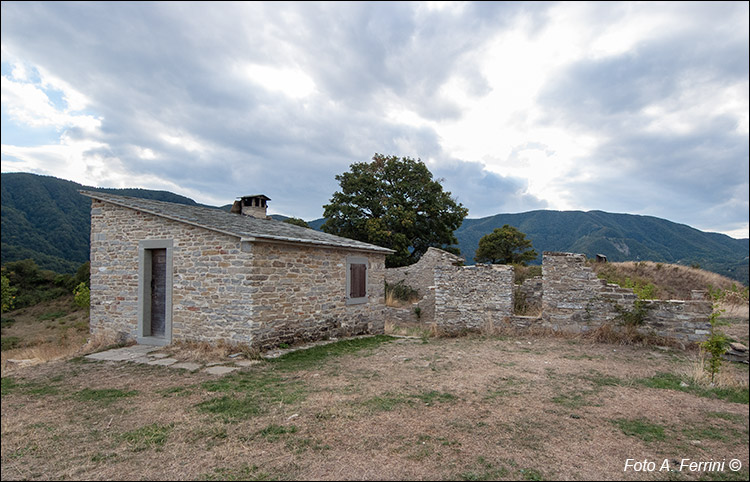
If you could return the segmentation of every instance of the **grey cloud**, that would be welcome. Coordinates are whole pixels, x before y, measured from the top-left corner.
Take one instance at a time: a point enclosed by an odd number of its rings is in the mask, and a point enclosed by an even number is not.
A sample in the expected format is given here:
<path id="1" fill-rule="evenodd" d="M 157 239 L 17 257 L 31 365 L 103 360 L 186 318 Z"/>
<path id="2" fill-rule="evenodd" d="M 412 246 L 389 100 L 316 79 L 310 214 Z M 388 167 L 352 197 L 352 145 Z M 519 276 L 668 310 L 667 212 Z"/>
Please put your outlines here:
<path id="1" fill-rule="evenodd" d="M 568 178 L 559 180 L 560 186 L 571 192 L 577 203 L 607 211 L 649 214 L 688 224 L 704 226 L 715 225 L 727 230 L 737 229 L 737 219 L 749 219 L 747 158 L 750 154 L 746 137 L 736 133 L 734 119 L 719 117 L 707 121 L 702 132 L 685 135 L 662 136 L 635 132 L 625 132 L 601 146 L 589 158 L 580 160 L 578 175 L 586 170 L 592 179 L 584 182 Z"/>
<path id="2" fill-rule="evenodd" d="M 547 208 L 547 203 L 526 192 L 528 184 L 525 180 L 503 176 L 487 171 L 480 163 L 454 160 L 433 170 L 434 176 L 444 179 L 443 184 L 444 188 L 452 193 L 465 207 L 469 208 L 469 217 L 475 218 L 488 216 L 500 213 L 519 212 Z"/>

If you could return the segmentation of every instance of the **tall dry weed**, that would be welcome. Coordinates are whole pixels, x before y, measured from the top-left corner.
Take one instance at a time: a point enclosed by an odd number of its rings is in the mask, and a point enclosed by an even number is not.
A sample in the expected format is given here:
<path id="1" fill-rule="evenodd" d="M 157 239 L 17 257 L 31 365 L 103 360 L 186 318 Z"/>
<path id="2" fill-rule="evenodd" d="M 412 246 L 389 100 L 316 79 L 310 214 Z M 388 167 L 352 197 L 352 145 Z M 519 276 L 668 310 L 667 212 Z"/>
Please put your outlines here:
<path id="1" fill-rule="evenodd" d="M 747 388 L 749 383 L 745 373 L 741 377 L 729 370 L 724 369 L 717 372 L 712 385 L 710 372 L 706 369 L 709 354 L 701 348 L 697 353 L 684 373 L 687 379 L 696 385 L 705 387 L 734 388 Z"/>

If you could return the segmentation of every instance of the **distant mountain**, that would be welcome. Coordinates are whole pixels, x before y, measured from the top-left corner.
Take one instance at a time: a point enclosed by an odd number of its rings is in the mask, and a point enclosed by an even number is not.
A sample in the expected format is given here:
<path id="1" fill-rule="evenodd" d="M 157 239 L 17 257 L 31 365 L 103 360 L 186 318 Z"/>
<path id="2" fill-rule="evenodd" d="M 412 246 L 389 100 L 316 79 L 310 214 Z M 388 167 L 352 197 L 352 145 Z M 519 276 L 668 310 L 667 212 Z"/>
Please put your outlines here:
<path id="1" fill-rule="evenodd" d="M 541 257 L 542 251 L 559 251 L 583 253 L 590 257 L 603 253 L 611 261 L 646 260 L 687 265 L 695 265 L 748 284 L 748 253 L 750 245 L 748 239 L 736 239 L 720 234 L 703 232 L 688 226 L 649 216 L 607 213 L 600 211 L 552 211 L 542 210 L 518 214 L 500 214 L 479 219 L 466 219 L 455 233 L 463 256 L 471 265 L 480 238 L 505 224 L 513 226 L 526 234 Z M 1 177 L 2 197 L 2 264 L 31 257 L 42 268 L 64 273 L 72 273 L 89 258 L 90 200 L 77 192 L 82 189 L 194 205 L 200 205 L 191 199 L 170 192 L 139 189 L 111 189 L 89 187 L 57 178 L 24 173 L 3 173 Z M 325 219 L 321 218 L 307 222 L 313 228 L 319 230 Z M 274 219 L 284 220 L 286 216 L 272 215 Z M 229 205 L 216 209 L 228 209 Z"/>
<path id="2" fill-rule="evenodd" d="M 474 264 L 473 258 L 481 238 L 495 229 L 507 224 L 523 232 L 532 243 L 539 256 L 533 264 L 541 264 L 543 251 L 576 252 L 592 258 L 602 253 L 611 262 L 646 260 L 673 264 L 696 265 L 748 285 L 750 240 L 732 238 L 723 234 L 703 232 L 689 226 L 650 216 L 608 213 L 601 211 L 561 211 L 539 210 L 517 214 L 502 214 L 476 219 L 465 219 L 460 228 L 455 231 L 459 249 L 467 264 Z M 319 230 L 326 219 L 322 218 L 307 222 L 312 227 Z"/>
<path id="3" fill-rule="evenodd" d="M 593 258 L 598 254 L 606 255 L 610 262 L 645 260 L 684 265 L 698 265 L 704 269 L 718 273 L 748 284 L 748 253 L 750 246 L 748 239 L 735 239 L 722 234 L 703 232 L 689 226 L 650 216 L 608 213 L 600 211 L 558 211 L 541 210 L 517 214 L 500 214 L 479 219 L 465 219 L 461 227 L 455 232 L 462 255 L 471 263 L 481 237 L 506 223 L 525 233 L 539 254 L 537 262 L 541 262 L 542 251 L 556 251 L 581 253 Z"/>
<path id="4" fill-rule="evenodd" d="M 52 270 L 61 273 L 74 273 L 81 264 L 89 260 L 90 216 L 91 201 L 77 192 L 82 189 L 191 205 L 198 205 L 194 200 L 170 192 L 139 189 L 114 189 L 89 187 L 73 182 L 52 177 L 26 173 L 2 173 L 0 182 L 1 200 L 1 252 L 2 264 L 12 261 L 29 258 L 33 259 L 40 268 Z"/>

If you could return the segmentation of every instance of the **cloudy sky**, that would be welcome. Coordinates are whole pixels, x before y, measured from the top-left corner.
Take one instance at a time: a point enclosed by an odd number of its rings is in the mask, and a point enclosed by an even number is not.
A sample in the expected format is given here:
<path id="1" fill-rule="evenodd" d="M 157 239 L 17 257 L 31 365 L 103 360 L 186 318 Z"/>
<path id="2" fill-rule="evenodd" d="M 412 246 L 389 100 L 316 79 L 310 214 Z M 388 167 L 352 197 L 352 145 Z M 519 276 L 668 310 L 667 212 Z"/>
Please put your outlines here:
<path id="1" fill-rule="evenodd" d="M 271 198 L 270 212 L 315 220 L 338 187 L 335 176 L 348 170 L 351 163 L 370 161 L 375 153 L 420 158 L 474 217 L 539 209 L 596 210 L 657 216 L 705 230 L 748 238 L 749 25 L 748 2 L 542 3 L 464 2 L 370 3 L 25 2 L 2 1 L 2 172 L 35 172 L 100 187 L 138 187 L 168 190 L 207 204 L 224 206 L 240 195 L 264 193 Z"/>

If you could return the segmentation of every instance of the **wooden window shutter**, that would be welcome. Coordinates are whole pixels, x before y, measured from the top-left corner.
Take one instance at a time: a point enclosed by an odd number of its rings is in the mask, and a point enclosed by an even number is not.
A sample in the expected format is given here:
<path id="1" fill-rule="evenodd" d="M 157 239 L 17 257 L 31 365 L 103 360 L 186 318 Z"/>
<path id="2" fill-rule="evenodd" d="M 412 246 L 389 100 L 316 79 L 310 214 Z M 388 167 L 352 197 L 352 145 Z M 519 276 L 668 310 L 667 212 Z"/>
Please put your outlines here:
<path id="1" fill-rule="evenodd" d="M 356 264 L 352 263 L 350 266 L 350 298 L 361 298 L 366 296 L 366 271 L 367 267 L 366 264 Z"/>

